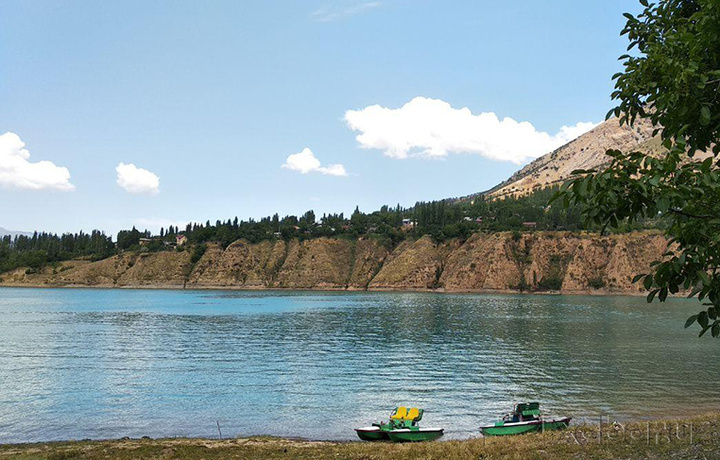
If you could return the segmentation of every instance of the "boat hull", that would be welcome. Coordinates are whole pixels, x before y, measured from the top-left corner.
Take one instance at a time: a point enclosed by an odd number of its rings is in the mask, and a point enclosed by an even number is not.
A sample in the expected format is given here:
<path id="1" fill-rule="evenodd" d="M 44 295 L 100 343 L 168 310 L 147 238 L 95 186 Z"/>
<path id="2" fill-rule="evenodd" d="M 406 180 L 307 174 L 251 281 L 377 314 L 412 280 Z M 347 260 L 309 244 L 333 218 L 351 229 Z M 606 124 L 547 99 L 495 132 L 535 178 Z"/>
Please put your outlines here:
<path id="1" fill-rule="evenodd" d="M 378 427 L 366 427 L 364 428 L 359 428 L 355 429 L 358 436 L 361 440 L 368 441 L 385 441 L 389 440 L 388 432 L 383 430 Z"/>
<path id="2" fill-rule="evenodd" d="M 551 430 L 555 430 L 567 428 L 571 420 L 570 416 L 565 418 L 545 420 L 535 420 L 528 422 L 507 423 L 503 425 L 491 425 L 480 427 L 481 431 L 484 436 L 492 436 L 515 435 L 533 432 L 539 432 Z"/>
<path id="3" fill-rule="evenodd" d="M 424 429 L 422 428 L 418 430 L 405 429 L 393 430 L 388 432 L 389 439 L 394 442 L 416 442 L 433 441 L 444 435 L 444 429 Z"/>

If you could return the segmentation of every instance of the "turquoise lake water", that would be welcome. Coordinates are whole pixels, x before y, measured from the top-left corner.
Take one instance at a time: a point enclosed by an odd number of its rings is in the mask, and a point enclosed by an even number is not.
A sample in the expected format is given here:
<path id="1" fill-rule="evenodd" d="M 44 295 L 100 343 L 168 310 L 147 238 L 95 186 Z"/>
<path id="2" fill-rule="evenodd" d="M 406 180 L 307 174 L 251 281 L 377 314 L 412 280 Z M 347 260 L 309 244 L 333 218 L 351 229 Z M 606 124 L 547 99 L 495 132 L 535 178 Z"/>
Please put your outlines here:
<path id="1" fill-rule="evenodd" d="M 642 298 L 573 296 L 463 295 L 416 293 L 366 293 L 26 289 L 0 288 L 0 443 L 93 438 L 188 436 L 216 437 L 218 420 L 224 436 L 272 435 L 337 440 L 356 439 L 352 429 L 383 417 L 399 403 L 426 408 L 425 425 L 445 426 L 448 439 L 477 436 L 477 427 L 508 411 L 517 400 L 540 400 L 547 412 L 590 420 L 604 414 L 618 420 L 720 409 L 719 341 L 709 338 L 697 339 L 697 330 L 683 330 L 684 319 L 698 309 L 698 302 L 681 300 L 649 305 Z"/>

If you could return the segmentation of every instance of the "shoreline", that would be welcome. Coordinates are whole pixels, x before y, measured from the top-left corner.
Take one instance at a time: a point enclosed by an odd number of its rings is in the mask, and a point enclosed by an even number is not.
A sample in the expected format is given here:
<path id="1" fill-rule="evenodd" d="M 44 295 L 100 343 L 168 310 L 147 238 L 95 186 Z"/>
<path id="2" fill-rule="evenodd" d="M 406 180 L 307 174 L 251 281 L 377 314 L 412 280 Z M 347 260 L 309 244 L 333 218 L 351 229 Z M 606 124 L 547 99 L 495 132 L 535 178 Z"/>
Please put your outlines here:
<path id="1" fill-rule="evenodd" d="M 155 438 L 145 435 L 138 437 L 123 436 L 118 438 L 96 438 L 70 439 L 0 443 L 0 448 L 11 446 L 22 446 L 45 445 L 87 442 L 96 442 L 147 441 L 162 441 L 185 440 L 214 442 L 221 441 L 270 440 L 294 443 L 313 444 L 374 444 L 362 441 L 354 434 L 354 428 L 348 428 L 348 433 L 353 433 L 351 439 L 326 439 L 266 434 L 239 434 L 235 436 L 212 437 L 192 436 L 172 436 Z M 637 416 L 630 418 L 612 418 L 608 414 L 595 417 L 572 415 L 569 429 L 557 431 L 560 432 L 569 432 L 575 430 L 596 430 L 600 427 L 607 427 L 619 423 L 625 425 L 685 422 L 700 418 L 703 422 L 709 419 L 717 420 L 720 430 L 720 407 L 710 410 L 697 408 L 676 412 L 674 416 L 661 416 L 657 415 Z M 469 437 L 460 439 L 443 437 L 433 442 L 464 442 L 483 438 L 479 428 L 483 422 L 478 419 L 477 428 Z M 502 437 L 489 436 L 485 439 L 519 439 L 515 436 Z M 720 431 L 718 437 L 718 445 L 720 448 Z M 451 431 L 446 428 L 446 435 Z"/>
<path id="2" fill-rule="evenodd" d="M 646 293 L 642 291 L 615 291 L 598 289 L 584 290 L 558 291 L 544 290 L 540 291 L 503 289 L 450 289 L 442 288 L 438 289 L 422 288 L 364 288 L 323 286 L 319 287 L 262 287 L 202 285 L 185 286 L 176 284 L 166 285 L 74 285 L 61 285 L 18 283 L 0 283 L 0 288 L 55 289 L 119 290 L 178 291 L 229 291 L 252 292 L 295 292 L 372 293 L 376 292 L 403 293 L 458 294 L 474 294 L 529 295 L 557 296 L 568 295 L 590 296 L 637 297 L 646 297 Z M 667 298 L 687 298 L 683 295 L 669 296 Z"/>
<path id="3" fill-rule="evenodd" d="M 570 426 L 567 430 L 502 437 L 474 437 L 467 439 L 410 444 L 376 443 L 357 441 L 322 441 L 264 436 L 237 438 L 130 438 L 99 440 L 61 441 L 9 444 L 0 444 L 0 459 L 85 459 L 104 458 L 112 460 L 183 458 L 187 460 L 236 458 L 253 459 L 299 458 L 304 459 L 393 459 L 398 458 L 421 459 L 524 458 L 720 458 L 720 410 L 708 413 L 671 418 L 659 418 L 616 424 Z"/>

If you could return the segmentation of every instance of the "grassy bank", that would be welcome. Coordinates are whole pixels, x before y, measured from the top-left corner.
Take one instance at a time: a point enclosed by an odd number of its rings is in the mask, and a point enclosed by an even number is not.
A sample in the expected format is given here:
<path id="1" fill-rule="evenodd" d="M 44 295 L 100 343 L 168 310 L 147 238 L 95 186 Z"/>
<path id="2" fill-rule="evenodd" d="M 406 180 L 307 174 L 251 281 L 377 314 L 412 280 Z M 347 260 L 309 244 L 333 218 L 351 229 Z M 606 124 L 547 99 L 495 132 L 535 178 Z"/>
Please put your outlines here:
<path id="1" fill-rule="evenodd" d="M 551 458 L 588 459 L 625 458 L 720 459 L 720 412 L 701 416 L 617 425 L 574 427 L 566 431 L 501 438 L 476 439 L 416 444 L 314 442 L 273 438 L 219 439 L 135 439 L 8 445 L 0 446 L 0 459 L 49 460 L 96 459 L 122 460 L 141 459 L 183 459 L 187 460 L 240 459 L 248 460 L 261 459 L 349 459 L 365 460 L 402 459 L 406 460 L 435 459 L 516 459 Z"/>

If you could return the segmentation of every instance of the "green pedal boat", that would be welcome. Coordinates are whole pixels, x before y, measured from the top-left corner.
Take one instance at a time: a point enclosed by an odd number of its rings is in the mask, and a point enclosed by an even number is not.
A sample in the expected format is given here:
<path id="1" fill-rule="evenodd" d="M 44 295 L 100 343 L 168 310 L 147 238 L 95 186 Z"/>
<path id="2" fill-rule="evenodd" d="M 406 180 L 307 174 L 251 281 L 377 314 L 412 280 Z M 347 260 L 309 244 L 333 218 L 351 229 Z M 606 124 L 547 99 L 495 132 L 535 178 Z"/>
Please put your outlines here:
<path id="1" fill-rule="evenodd" d="M 423 409 L 411 408 L 400 406 L 393 411 L 388 422 L 373 423 L 372 426 L 354 429 L 361 440 L 370 441 L 416 442 L 427 441 L 431 441 L 437 439 L 443 435 L 444 429 L 440 428 L 422 428 L 417 425 L 422 418 L 424 412 Z"/>
<path id="2" fill-rule="evenodd" d="M 556 418 L 544 418 L 541 414 L 538 401 L 529 403 L 522 403 L 516 405 L 513 412 L 503 417 L 503 419 L 493 424 L 480 427 L 481 433 L 485 436 L 513 435 L 533 432 L 541 432 L 547 430 L 554 430 L 567 428 L 571 419 L 570 417 Z"/>

